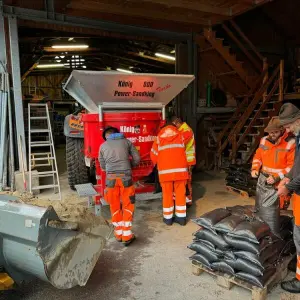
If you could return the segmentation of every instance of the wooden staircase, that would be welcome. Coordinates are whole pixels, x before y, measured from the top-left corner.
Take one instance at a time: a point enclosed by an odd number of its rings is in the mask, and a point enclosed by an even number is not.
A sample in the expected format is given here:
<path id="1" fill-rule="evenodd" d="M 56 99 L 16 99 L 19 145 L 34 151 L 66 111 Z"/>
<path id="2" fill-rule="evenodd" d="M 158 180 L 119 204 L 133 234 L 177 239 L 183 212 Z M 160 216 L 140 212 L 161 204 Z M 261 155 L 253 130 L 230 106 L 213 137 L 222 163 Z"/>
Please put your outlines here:
<path id="1" fill-rule="evenodd" d="M 219 134 L 217 138 L 218 147 L 217 154 L 219 168 L 222 164 L 222 153 L 227 147 L 230 153 L 229 158 L 230 163 L 245 163 L 249 161 L 259 144 L 260 139 L 264 136 L 264 129 L 272 117 L 278 115 L 283 99 L 283 84 L 284 64 L 282 60 L 281 62 L 275 69 L 270 77 L 268 77 L 268 68 L 266 67 L 257 82 L 263 77 L 262 83 L 253 95 L 250 94 L 244 98 L 229 121 L 227 125 Z M 279 90 L 278 100 L 274 100 L 274 94 Z M 255 91 L 255 84 L 253 88 Z"/>
<path id="2" fill-rule="evenodd" d="M 283 71 L 284 66 L 283 61 L 273 70 L 251 42 L 233 21 L 229 21 L 226 25 L 225 22 L 220 28 L 220 33 L 209 29 L 205 29 L 202 36 L 198 36 L 196 40 L 201 49 L 199 55 L 203 63 L 207 65 L 217 80 L 222 83 L 224 90 L 232 94 L 238 101 L 238 106 L 236 110 L 228 121 L 225 127 L 218 132 L 216 142 L 217 146 L 216 157 L 217 167 L 222 166 L 222 160 L 227 160 L 231 163 L 245 163 L 249 161 L 257 147 L 261 138 L 264 134 L 264 129 L 272 117 L 278 114 L 283 98 Z M 279 90 L 279 97 L 277 101 L 272 96 Z M 270 78 L 269 75 L 270 69 L 272 70 Z"/>

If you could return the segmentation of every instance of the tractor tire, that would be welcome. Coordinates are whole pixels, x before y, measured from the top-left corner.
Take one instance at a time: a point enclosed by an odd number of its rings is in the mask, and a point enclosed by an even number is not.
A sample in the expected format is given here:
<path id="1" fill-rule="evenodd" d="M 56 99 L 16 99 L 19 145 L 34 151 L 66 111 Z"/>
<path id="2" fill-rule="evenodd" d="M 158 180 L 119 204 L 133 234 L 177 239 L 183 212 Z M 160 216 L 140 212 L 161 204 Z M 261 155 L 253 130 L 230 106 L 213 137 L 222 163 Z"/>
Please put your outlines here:
<path id="1" fill-rule="evenodd" d="M 82 138 L 78 138 L 66 137 L 66 160 L 68 176 L 68 182 L 71 189 L 75 191 L 75 185 L 80 184 L 89 183 L 88 169 L 85 164 L 84 155 L 82 151 L 83 149 L 84 141 Z"/>

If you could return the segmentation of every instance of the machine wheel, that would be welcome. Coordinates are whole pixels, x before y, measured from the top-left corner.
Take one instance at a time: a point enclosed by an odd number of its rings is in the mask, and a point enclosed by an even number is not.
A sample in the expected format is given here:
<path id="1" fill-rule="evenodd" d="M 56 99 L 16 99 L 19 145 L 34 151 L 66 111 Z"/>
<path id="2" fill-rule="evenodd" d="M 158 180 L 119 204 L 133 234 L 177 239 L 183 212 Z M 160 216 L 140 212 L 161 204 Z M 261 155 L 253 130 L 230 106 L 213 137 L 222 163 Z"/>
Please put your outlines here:
<path id="1" fill-rule="evenodd" d="M 68 177 L 68 182 L 71 189 L 75 191 L 75 185 L 80 184 L 88 183 L 89 181 L 88 173 L 88 169 L 85 164 L 84 158 L 84 154 L 82 152 L 84 140 L 82 138 L 78 138 L 66 137 L 66 158 Z"/>

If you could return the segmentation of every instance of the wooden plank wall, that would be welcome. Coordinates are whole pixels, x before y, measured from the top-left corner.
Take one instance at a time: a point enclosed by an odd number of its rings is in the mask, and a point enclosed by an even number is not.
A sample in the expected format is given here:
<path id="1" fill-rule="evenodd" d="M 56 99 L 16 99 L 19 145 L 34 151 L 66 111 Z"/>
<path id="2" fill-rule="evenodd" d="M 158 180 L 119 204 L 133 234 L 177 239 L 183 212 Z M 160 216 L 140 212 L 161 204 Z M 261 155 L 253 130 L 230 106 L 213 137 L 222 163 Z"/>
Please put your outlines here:
<path id="1" fill-rule="evenodd" d="M 29 75 L 22 83 L 22 90 L 23 96 L 32 94 L 34 90 L 38 97 L 44 96 L 48 96 L 48 99 L 53 100 L 62 100 L 62 83 L 69 77 L 69 73 L 50 73 L 48 74 L 37 74 Z"/>

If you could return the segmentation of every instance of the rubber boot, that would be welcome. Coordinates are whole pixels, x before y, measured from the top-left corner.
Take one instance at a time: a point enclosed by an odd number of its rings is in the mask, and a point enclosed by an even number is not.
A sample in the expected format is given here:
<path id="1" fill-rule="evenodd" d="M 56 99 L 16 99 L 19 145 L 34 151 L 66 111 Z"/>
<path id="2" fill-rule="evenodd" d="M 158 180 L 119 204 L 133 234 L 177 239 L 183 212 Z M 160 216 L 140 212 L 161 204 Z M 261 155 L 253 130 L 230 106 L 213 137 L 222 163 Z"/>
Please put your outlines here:
<path id="1" fill-rule="evenodd" d="M 186 218 L 179 217 L 175 217 L 174 220 L 175 223 L 177 223 L 182 226 L 185 226 L 187 222 L 186 219 Z"/>
<path id="2" fill-rule="evenodd" d="M 281 284 L 281 288 L 286 291 L 290 293 L 296 294 L 300 294 L 300 281 L 297 279 L 295 278 L 289 281 L 283 282 Z"/>

